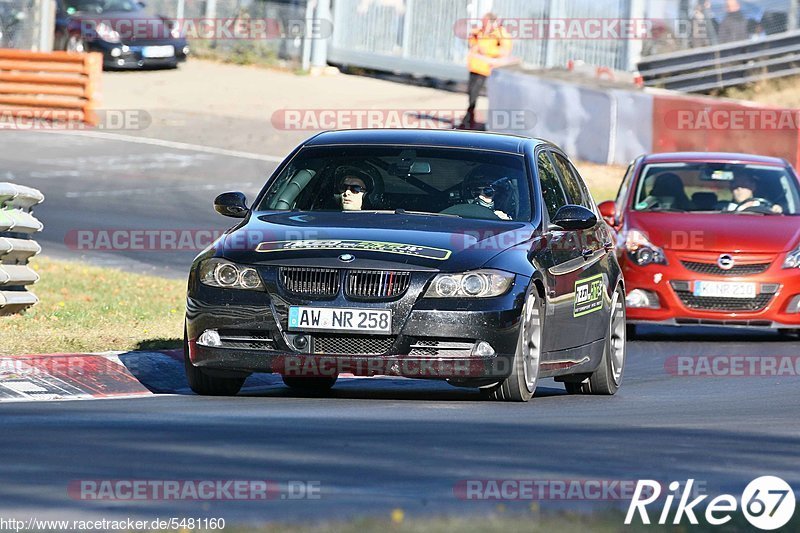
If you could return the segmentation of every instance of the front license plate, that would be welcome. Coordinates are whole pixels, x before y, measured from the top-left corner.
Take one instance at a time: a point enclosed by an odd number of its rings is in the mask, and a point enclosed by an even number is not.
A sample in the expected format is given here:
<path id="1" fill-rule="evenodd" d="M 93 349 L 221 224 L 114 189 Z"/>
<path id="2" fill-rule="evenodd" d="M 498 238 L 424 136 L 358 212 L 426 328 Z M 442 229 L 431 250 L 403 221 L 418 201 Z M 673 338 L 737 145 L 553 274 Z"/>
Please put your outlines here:
<path id="1" fill-rule="evenodd" d="M 175 56 L 174 45 L 165 45 L 163 46 L 146 46 L 142 48 L 142 56 L 145 58 L 166 58 Z"/>
<path id="2" fill-rule="evenodd" d="M 391 310 L 340 308 L 328 308 L 297 306 L 292 306 L 289 310 L 289 330 L 320 331 L 342 331 L 364 333 L 391 333 Z"/>
<path id="3" fill-rule="evenodd" d="M 749 298 L 751 299 L 756 297 L 756 283 L 718 282 L 695 281 L 693 292 L 694 296 L 707 297 L 732 298 Z"/>

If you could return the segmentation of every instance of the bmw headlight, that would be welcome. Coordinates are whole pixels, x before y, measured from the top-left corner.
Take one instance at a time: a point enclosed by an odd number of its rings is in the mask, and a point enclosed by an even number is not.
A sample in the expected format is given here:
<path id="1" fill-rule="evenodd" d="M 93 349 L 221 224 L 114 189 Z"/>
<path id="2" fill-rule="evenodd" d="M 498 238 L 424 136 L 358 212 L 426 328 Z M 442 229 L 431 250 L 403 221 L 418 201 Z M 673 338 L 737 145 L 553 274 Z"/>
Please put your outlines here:
<path id="1" fill-rule="evenodd" d="M 120 34 L 115 30 L 108 24 L 103 22 L 100 22 L 95 25 L 95 31 L 97 35 L 101 40 L 111 43 L 116 43 L 120 42 Z"/>
<path id="2" fill-rule="evenodd" d="M 795 249 L 788 253 L 784 261 L 783 266 L 784 269 L 796 268 L 800 268 L 800 244 Z"/>
<path id="3" fill-rule="evenodd" d="M 625 247 L 629 257 L 633 262 L 640 266 L 645 266 L 652 263 L 659 264 L 667 264 L 666 258 L 662 249 L 652 244 L 647 238 L 645 234 L 637 230 L 631 230 L 626 234 Z"/>
<path id="4" fill-rule="evenodd" d="M 433 280 L 424 297 L 431 298 L 479 298 L 500 296 L 508 292 L 514 281 L 514 274 L 502 271 L 485 269 L 456 274 L 438 274 Z"/>
<path id="5" fill-rule="evenodd" d="M 201 283 L 209 286 L 223 288 L 254 290 L 263 290 L 264 286 L 258 273 L 254 268 L 240 265 L 218 258 L 211 258 L 202 262 L 199 269 L 199 278 Z"/>

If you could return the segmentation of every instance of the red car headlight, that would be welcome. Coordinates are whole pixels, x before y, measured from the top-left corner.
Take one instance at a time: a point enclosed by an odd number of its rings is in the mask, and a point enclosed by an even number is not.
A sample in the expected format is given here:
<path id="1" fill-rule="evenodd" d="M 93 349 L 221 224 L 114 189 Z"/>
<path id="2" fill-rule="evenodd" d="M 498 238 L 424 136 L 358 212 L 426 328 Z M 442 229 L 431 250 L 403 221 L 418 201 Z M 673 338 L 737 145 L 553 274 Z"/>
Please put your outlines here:
<path id="1" fill-rule="evenodd" d="M 629 230 L 625 237 L 625 248 L 630 259 L 639 266 L 645 266 L 652 263 L 659 264 L 667 264 L 666 258 L 662 249 L 652 244 L 644 233 L 638 230 Z"/>

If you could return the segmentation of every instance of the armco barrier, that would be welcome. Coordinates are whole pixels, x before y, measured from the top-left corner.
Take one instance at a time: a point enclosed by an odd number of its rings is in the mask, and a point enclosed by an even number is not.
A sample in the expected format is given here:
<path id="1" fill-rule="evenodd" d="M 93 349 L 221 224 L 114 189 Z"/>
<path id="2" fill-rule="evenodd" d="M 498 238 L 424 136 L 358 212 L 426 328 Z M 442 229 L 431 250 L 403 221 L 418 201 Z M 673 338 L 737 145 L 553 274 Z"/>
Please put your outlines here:
<path id="1" fill-rule="evenodd" d="M 42 247 L 31 237 L 43 228 L 43 224 L 32 215 L 32 208 L 44 200 L 42 193 L 35 189 L 9 183 L 0 183 L 0 316 L 14 314 L 34 305 L 38 300 L 34 294 L 27 291 L 27 286 L 36 282 L 40 278 L 28 265 L 29 259 L 40 252 Z"/>
<path id="2" fill-rule="evenodd" d="M 60 121 L 81 121 L 91 125 L 97 125 L 96 107 L 100 94 L 99 88 L 102 69 L 102 55 L 98 53 L 39 52 L 8 49 L 0 49 L 0 115 Z"/>

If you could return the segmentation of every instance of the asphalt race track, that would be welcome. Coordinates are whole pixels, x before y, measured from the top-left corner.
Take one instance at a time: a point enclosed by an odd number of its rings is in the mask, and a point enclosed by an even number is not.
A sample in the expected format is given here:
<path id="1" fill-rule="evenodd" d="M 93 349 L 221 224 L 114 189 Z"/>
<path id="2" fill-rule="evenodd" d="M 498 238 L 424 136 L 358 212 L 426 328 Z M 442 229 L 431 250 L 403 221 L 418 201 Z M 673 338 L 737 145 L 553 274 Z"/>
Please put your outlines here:
<path id="1" fill-rule="evenodd" d="M 464 501 L 453 494 L 458 482 L 489 479 L 606 480 L 654 479 L 666 483 L 694 478 L 709 494 L 739 493 L 750 480 L 763 475 L 779 475 L 796 489 L 800 486 L 800 371 L 797 364 L 800 344 L 774 334 L 724 330 L 644 328 L 641 338 L 630 343 L 623 387 L 616 397 L 568 397 L 561 385 L 545 379 L 530 404 L 480 402 L 477 393 L 436 382 L 387 379 L 344 379 L 327 398 L 297 396 L 273 380 L 236 398 L 195 397 L 187 392 L 178 375 L 171 393 L 136 399 L 1 404 L 0 516 L 21 518 L 224 517 L 229 523 L 326 519 L 385 513 L 399 506 L 410 516 L 461 513 L 483 514 L 496 508 L 498 501 Z M 0 179 L 40 188 L 47 200 L 36 212 L 46 228 L 40 239 L 47 254 L 183 277 L 194 252 L 132 251 L 101 253 L 76 251 L 64 242 L 69 230 L 93 228 L 225 228 L 226 220 L 212 212 L 211 199 L 223 190 L 244 190 L 251 198 L 276 163 L 231 155 L 60 134 L 0 132 L 7 167 L 0 169 Z M 110 502 L 81 501 L 67 492 L 71 481 L 90 479 L 225 480 L 258 479 L 319 484 L 319 499 L 255 501 L 168 501 Z M 681 375 L 681 363 L 707 356 L 755 356 L 762 360 L 794 360 L 794 369 L 775 376 Z M 541 506 L 599 509 L 628 502 L 542 501 Z M 527 507 L 531 501 L 505 502 L 510 509 Z"/>

